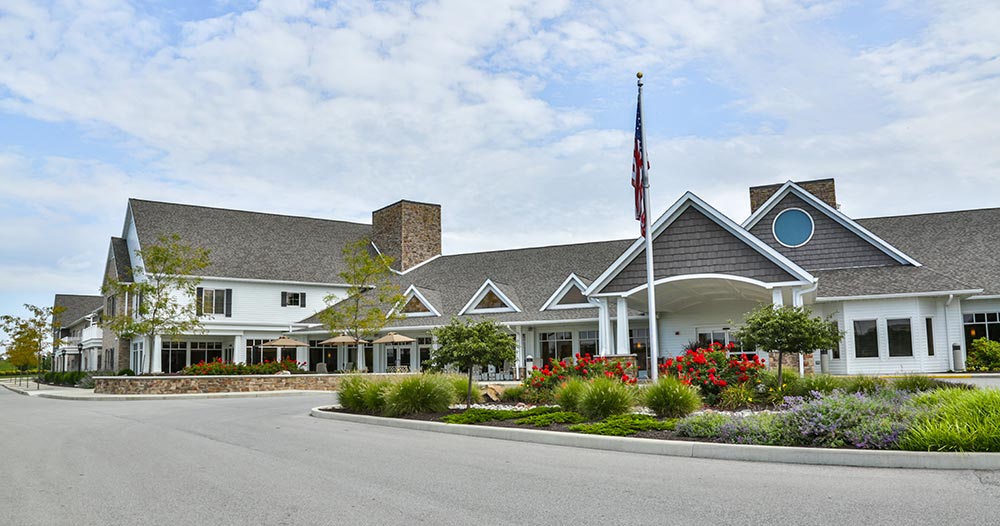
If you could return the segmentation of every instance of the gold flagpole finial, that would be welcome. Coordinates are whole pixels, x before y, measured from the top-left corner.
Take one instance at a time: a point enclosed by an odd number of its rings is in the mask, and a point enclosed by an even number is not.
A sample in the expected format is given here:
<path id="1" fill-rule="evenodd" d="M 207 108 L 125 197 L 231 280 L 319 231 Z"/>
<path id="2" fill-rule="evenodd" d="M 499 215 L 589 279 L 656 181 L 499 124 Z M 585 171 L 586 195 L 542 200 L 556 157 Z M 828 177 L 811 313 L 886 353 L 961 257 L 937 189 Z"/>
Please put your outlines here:
<path id="1" fill-rule="evenodd" d="M 642 79 L 643 75 L 644 74 L 640 71 L 638 72 L 637 72 L 636 76 L 638 79 Z"/>

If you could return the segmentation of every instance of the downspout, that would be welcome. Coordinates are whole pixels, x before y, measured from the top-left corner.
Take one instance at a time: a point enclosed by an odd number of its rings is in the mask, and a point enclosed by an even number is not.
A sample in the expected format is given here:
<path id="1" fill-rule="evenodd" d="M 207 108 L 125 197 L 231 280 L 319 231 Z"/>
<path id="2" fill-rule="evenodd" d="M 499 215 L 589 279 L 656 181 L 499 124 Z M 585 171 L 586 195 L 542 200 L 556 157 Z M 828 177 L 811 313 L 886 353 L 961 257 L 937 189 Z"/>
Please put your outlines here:
<path id="1" fill-rule="evenodd" d="M 945 352 L 948 354 L 949 370 L 954 371 L 955 369 L 954 358 L 954 354 L 951 349 L 950 325 L 948 318 L 948 308 L 954 299 L 954 294 L 949 294 L 948 300 L 945 302 L 944 311 L 945 330 L 946 340 Z"/>

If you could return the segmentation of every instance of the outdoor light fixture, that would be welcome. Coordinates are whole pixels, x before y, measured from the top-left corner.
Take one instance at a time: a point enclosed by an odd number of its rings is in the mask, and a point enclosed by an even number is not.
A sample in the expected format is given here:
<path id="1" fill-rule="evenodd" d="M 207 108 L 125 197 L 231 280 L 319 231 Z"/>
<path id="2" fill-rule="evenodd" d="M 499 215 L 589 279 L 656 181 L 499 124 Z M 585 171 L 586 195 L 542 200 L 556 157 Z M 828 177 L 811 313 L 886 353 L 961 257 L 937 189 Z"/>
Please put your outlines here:
<path id="1" fill-rule="evenodd" d="M 78 343 L 78 372 L 82 372 L 82 367 L 83 347 L 82 343 Z"/>

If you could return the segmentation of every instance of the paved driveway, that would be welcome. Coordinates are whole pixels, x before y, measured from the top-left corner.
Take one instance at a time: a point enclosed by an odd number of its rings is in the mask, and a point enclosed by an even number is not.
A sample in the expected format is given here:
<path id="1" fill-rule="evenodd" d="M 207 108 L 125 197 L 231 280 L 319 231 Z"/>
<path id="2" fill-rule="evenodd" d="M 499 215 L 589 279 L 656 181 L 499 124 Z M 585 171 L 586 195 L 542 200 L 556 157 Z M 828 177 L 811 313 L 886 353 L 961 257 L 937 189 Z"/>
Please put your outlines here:
<path id="1" fill-rule="evenodd" d="M 0 448 L 4 453 L 0 491 L 0 525 L 118 525 L 516 524 L 993 524 L 1000 509 L 1000 473 L 889 470 L 748 463 L 635 455 L 482 439 L 335 422 L 307 417 L 309 407 L 329 402 L 329 396 L 128 402 L 83 402 L 31 398 L 0 390 Z"/>

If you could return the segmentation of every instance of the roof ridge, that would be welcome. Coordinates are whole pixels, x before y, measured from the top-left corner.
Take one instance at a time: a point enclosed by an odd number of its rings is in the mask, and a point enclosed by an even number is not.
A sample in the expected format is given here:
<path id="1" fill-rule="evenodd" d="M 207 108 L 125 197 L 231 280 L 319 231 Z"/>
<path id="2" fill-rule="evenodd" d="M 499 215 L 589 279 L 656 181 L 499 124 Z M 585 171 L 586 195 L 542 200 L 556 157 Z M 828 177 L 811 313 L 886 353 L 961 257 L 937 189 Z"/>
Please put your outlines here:
<path id="1" fill-rule="evenodd" d="M 68 294 L 58 293 L 54 295 L 57 297 L 80 297 L 95 298 L 99 298 L 103 299 L 103 295 L 81 294 Z"/>
<path id="2" fill-rule="evenodd" d="M 549 248 L 556 248 L 580 246 L 585 245 L 602 244 L 620 242 L 634 242 L 634 239 L 619 239 L 592 241 L 573 243 L 559 244 L 512 248 L 506 249 L 496 249 L 472 252 L 466 252 L 450 254 L 442 254 L 441 258 L 457 256 L 462 256 L 503 252 L 525 251 L 530 250 L 537 250 Z"/>
<path id="3" fill-rule="evenodd" d="M 371 223 L 362 223 L 343 220 L 284 214 L 247 210 L 191 204 L 151 200 L 131 197 L 128 202 L 137 202 L 176 206 L 242 213 L 266 216 L 300 219 L 304 219 L 353 225 L 371 227 Z"/>
<path id="4" fill-rule="evenodd" d="M 858 221 L 897 218 L 910 217 L 927 216 L 938 215 L 955 214 L 973 212 L 996 211 L 1000 211 L 1000 207 L 983 207 L 981 208 L 966 209 L 960 210 L 942 211 L 906 214 L 902 214 L 883 216 L 875 216 L 855 219 Z"/>

